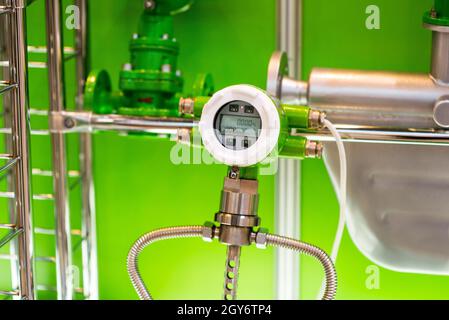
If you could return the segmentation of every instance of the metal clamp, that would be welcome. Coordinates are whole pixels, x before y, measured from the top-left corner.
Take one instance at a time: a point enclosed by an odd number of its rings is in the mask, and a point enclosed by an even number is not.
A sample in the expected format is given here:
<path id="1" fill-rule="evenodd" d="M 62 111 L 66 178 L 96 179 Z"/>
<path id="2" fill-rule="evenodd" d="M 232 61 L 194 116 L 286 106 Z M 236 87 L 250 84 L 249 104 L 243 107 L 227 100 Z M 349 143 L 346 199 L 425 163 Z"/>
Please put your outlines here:
<path id="1" fill-rule="evenodd" d="M 91 132 L 92 130 L 91 124 L 92 120 L 92 112 L 81 112 L 59 111 L 51 111 L 50 127 L 50 131 L 55 132 Z"/>
<path id="2" fill-rule="evenodd" d="M 51 132 L 91 132 L 95 130 L 112 131 L 123 131 L 127 132 L 132 131 L 161 133 L 164 132 L 172 132 L 176 134 L 178 129 L 190 129 L 197 126 L 197 122 L 191 119 L 159 117 L 143 117 L 114 114 L 96 114 L 91 112 L 67 111 L 55 111 L 51 113 L 50 128 Z"/>

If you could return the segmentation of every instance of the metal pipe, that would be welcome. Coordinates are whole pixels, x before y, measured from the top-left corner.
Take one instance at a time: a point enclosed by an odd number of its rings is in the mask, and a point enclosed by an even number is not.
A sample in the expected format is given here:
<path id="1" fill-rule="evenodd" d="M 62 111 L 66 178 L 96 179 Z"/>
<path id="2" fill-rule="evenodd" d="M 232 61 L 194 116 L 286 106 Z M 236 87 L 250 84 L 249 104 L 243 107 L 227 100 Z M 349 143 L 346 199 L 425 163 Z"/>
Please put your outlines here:
<path id="1" fill-rule="evenodd" d="M 176 133 L 177 129 L 190 129 L 197 127 L 197 122 L 191 119 L 177 118 L 138 117 L 122 115 L 96 115 L 89 112 L 69 112 L 65 111 L 53 113 L 53 131 L 64 132 L 87 132 L 99 130 L 104 131 L 132 131 Z M 345 140 L 355 142 L 375 142 L 424 145 L 429 144 L 445 145 L 449 144 L 449 131 L 435 130 L 389 130 L 379 127 L 349 126 L 342 125 L 338 126 Z M 321 130 L 316 132 L 297 132 L 292 134 L 298 136 L 305 136 L 312 140 L 325 141 L 333 141 L 331 135 L 326 131 Z M 71 128 L 64 127 L 64 124 L 71 123 Z"/>
<path id="2" fill-rule="evenodd" d="M 197 122 L 191 119 L 175 118 L 140 117 L 116 115 L 101 115 L 93 114 L 91 120 L 92 128 L 99 130 L 109 129 L 123 131 L 140 131 L 160 129 L 161 130 L 174 130 L 186 128 L 189 129 L 197 126 Z"/>
<path id="3" fill-rule="evenodd" d="M 47 53 L 47 47 L 43 46 L 28 46 L 27 50 L 28 50 L 29 53 Z M 64 47 L 64 49 L 63 49 L 65 54 L 72 55 L 77 53 L 77 50 L 71 47 Z M 80 6 L 80 14 L 82 9 Z M 75 1 L 79 1 L 81 0 L 77 0 Z M 80 18 L 81 20 L 81 17 Z"/>
<path id="4" fill-rule="evenodd" d="M 21 298 L 31 300 L 35 298 L 34 277 L 33 244 L 32 211 L 31 204 L 31 193 L 30 142 L 30 129 L 28 113 L 28 93 L 27 64 L 26 15 L 26 0 L 15 0 L 10 2 L 15 10 L 10 14 L 11 28 L 10 32 L 11 36 L 11 40 L 10 65 L 14 67 L 10 69 L 10 80 L 17 84 L 17 88 L 11 92 L 11 113 L 12 119 L 11 123 L 12 137 L 12 141 L 11 145 L 13 156 L 19 159 L 14 168 L 15 211 L 17 216 L 16 226 L 22 231 L 18 236 L 18 246 L 17 250 L 18 254 L 19 276 L 19 294 Z"/>
<path id="5" fill-rule="evenodd" d="M 89 132 L 97 130 L 116 131 L 138 131 L 164 133 L 172 133 L 176 134 L 178 129 L 190 129 L 195 127 L 199 124 L 194 119 L 178 118 L 150 117 L 129 116 L 113 114 L 103 115 L 90 112 L 82 112 L 78 111 L 74 112 L 65 111 L 63 112 L 53 112 L 51 118 L 52 119 L 51 130 L 55 132 Z"/>
<path id="6" fill-rule="evenodd" d="M 431 73 L 435 80 L 445 84 L 449 84 L 449 32 L 437 32 L 433 31 L 432 34 L 432 43 L 433 41 L 432 50 L 432 58 Z"/>
<path id="7" fill-rule="evenodd" d="M 55 132 L 51 133 L 52 147 L 52 158 L 54 177 L 55 210 L 56 230 L 57 283 L 58 293 L 58 299 L 65 300 L 71 300 L 73 297 L 73 285 L 71 269 L 72 268 L 70 226 L 70 219 L 68 199 L 68 193 L 66 151 L 65 137 L 63 133 Z M 61 4 L 59 0 L 46 0 L 47 47 L 49 84 L 50 106 L 50 111 L 64 111 L 65 101 L 63 66 L 63 46 L 61 26 Z"/>
<path id="8" fill-rule="evenodd" d="M 10 31 L 11 27 L 10 15 L 5 15 L 2 20 L 2 24 L 0 28 L 2 35 L 0 38 L 0 52 L 1 56 L 0 59 L 7 60 L 8 65 L 3 68 L 2 73 L 3 79 L 9 79 L 9 75 L 10 61 L 8 60 L 11 55 L 11 47 L 6 39 L 10 39 L 11 33 Z M 3 100 L 4 126 L 8 128 L 12 128 L 12 121 L 11 106 L 12 104 L 10 95 L 7 94 L 2 96 Z M 10 262 L 11 278 L 12 289 L 19 291 L 20 269 L 18 258 Z M 15 228 L 17 222 L 14 199 L 7 199 L 9 220 Z M 9 254 L 18 257 L 18 239 L 16 238 L 11 241 L 9 248 Z M 7 153 L 11 154 L 13 153 L 12 140 L 10 135 L 4 135 L 4 141 Z M 7 190 L 14 190 L 14 177 L 9 172 L 6 176 L 7 184 Z M 13 298 L 20 299 L 19 295 Z M 6 80 L 2 80 L 1 83 Z M 7 80 L 5 81 L 9 82 L 11 81 Z"/>
<path id="9" fill-rule="evenodd" d="M 425 27 L 432 30 L 432 51 L 431 74 L 436 82 L 442 85 L 449 85 L 449 27 L 435 25 L 425 24 Z"/>
<path id="10" fill-rule="evenodd" d="M 430 145 L 449 146 L 449 131 L 443 131 L 439 132 L 399 131 L 371 130 L 360 129 L 339 129 L 339 133 L 341 134 L 343 139 L 347 142 L 383 143 L 386 144 L 400 144 L 423 145 Z M 305 137 L 308 139 L 316 141 L 336 141 L 329 132 L 323 130 L 316 132 L 310 132 L 306 133 L 302 132 L 296 132 L 295 135 Z"/>
<path id="11" fill-rule="evenodd" d="M 184 226 L 182 227 L 173 227 L 156 230 L 148 233 L 139 238 L 133 245 L 128 253 L 127 262 L 127 270 L 132 283 L 141 300 L 152 300 L 152 297 L 150 293 L 147 289 L 140 275 L 138 267 L 138 257 L 145 247 L 151 244 L 162 240 L 171 239 L 193 237 L 202 237 L 204 232 L 208 228 L 203 226 Z"/>
<path id="12" fill-rule="evenodd" d="M 288 77 L 284 77 L 282 81 L 281 92 L 281 98 L 283 102 L 292 104 L 301 105 L 307 105 L 308 83 L 304 81 L 299 81 Z"/>
<path id="13" fill-rule="evenodd" d="M 95 300 L 99 298 L 98 293 L 98 272 L 97 259 L 96 226 L 95 199 L 92 166 L 92 136 L 90 132 L 80 133 L 80 166 L 82 198 L 82 238 L 84 239 L 82 243 L 83 261 L 83 283 L 84 295 L 86 299 Z M 77 94 L 76 99 L 76 106 L 78 111 L 83 111 L 84 105 L 83 101 L 85 80 L 87 76 L 88 68 L 87 16 L 88 12 L 87 4 L 87 0 L 75 0 L 75 5 L 80 9 L 80 26 L 75 33 L 75 49 L 77 53 L 76 62 Z"/>
<path id="14" fill-rule="evenodd" d="M 224 279 L 225 277 L 224 286 L 224 300 L 235 300 L 237 295 L 237 289 L 239 270 L 241 250 L 241 246 L 229 245 L 227 248 L 227 255 Z"/>
<path id="15" fill-rule="evenodd" d="M 306 89 L 301 82 L 293 80 L 301 77 L 301 58 L 302 34 L 301 30 L 302 20 L 302 0 L 280 0 L 278 4 L 278 49 L 287 53 L 288 74 L 283 74 L 282 83 L 278 97 L 299 104 L 303 103 Z M 294 159 L 279 159 L 275 193 L 275 232 L 296 238 L 300 238 L 300 201 L 301 161 Z M 276 250 L 275 273 L 275 281 L 276 299 L 282 299 L 295 300 L 299 299 L 300 269 L 300 261 L 298 256 L 290 251 L 280 248 Z M 282 73 L 287 73 L 287 70 L 281 70 Z M 281 60 L 281 69 L 283 64 Z"/>
<path id="16" fill-rule="evenodd" d="M 28 62 L 28 68 L 42 69 L 46 69 L 47 67 L 46 63 L 44 62 L 40 62 L 30 61 L 32 62 Z M 0 61 L 0 66 L 4 67 L 8 67 L 9 65 L 9 61 Z"/>
<path id="17" fill-rule="evenodd" d="M 433 111 L 435 104 L 440 97 L 448 93 L 448 88 L 437 85 L 428 75 L 372 71 L 314 69 L 310 75 L 308 102 L 311 107 L 326 112 L 329 119 L 338 125 L 379 127 L 385 129 L 435 129 L 439 126 L 433 121 Z"/>
<path id="18" fill-rule="evenodd" d="M 6 6 L 2 5 L 0 5 L 0 15 L 6 14 L 11 12 L 12 11 L 11 7 Z"/>

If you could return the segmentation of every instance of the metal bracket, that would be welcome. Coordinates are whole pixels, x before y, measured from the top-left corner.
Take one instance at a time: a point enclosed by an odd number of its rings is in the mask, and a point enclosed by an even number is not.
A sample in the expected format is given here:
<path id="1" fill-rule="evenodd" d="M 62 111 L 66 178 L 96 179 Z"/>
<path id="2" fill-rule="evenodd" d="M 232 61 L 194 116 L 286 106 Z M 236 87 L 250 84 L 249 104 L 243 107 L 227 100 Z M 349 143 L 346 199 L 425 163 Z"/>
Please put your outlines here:
<path id="1" fill-rule="evenodd" d="M 134 131 L 158 133 L 170 133 L 177 134 L 177 129 L 191 129 L 197 126 L 197 122 L 193 119 L 161 117 L 135 116 L 130 116 L 115 114 L 96 114 L 92 112 L 68 111 L 55 111 L 50 114 L 50 131 L 66 133 L 73 132 L 91 132 L 96 130 L 109 131 L 126 131 L 124 132 Z"/>
<path id="2" fill-rule="evenodd" d="M 54 133 L 84 132 L 92 132 L 92 125 L 91 127 L 92 119 L 92 112 L 81 112 L 59 111 L 52 111 L 50 119 L 50 131 Z"/>

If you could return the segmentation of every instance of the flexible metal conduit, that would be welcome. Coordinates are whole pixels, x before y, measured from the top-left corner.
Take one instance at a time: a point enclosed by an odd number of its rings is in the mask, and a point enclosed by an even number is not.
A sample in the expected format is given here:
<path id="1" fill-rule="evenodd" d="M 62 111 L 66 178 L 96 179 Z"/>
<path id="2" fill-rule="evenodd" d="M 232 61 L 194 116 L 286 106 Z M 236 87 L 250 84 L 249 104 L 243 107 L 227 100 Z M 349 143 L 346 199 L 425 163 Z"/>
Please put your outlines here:
<path id="1" fill-rule="evenodd" d="M 183 226 L 179 227 L 174 227 L 161 229 L 150 232 L 144 235 L 137 240 L 129 251 L 127 261 L 127 269 L 133 285 L 141 300 L 152 300 L 152 296 L 147 289 L 140 275 L 138 268 L 138 256 L 145 247 L 153 243 L 163 240 L 170 239 L 194 237 L 202 237 L 202 231 L 207 227 L 201 226 Z"/>
<path id="2" fill-rule="evenodd" d="M 337 276 L 335 268 L 333 263 L 329 256 L 325 252 L 319 248 L 309 244 L 293 239 L 271 234 L 267 234 L 267 245 L 286 248 L 292 250 L 311 256 L 317 259 L 322 265 L 324 269 L 325 275 L 325 289 L 321 300 L 330 300 L 334 299 L 336 293 L 337 287 Z"/>
<path id="3" fill-rule="evenodd" d="M 203 237 L 203 232 L 208 227 L 200 226 L 183 226 L 179 227 L 173 227 L 156 230 L 148 233 L 139 238 L 130 249 L 127 260 L 127 269 L 132 283 L 141 300 L 152 300 L 152 296 L 145 286 L 138 269 L 138 257 L 145 247 L 153 243 L 163 240 L 170 239 L 196 237 Z M 266 244 L 285 248 L 309 255 L 317 259 L 323 266 L 325 273 L 325 289 L 322 300 L 331 300 L 335 297 L 337 286 L 337 275 L 331 259 L 324 251 L 319 248 L 309 244 L 293 239 L 276 235 L 268 234 Z"/>

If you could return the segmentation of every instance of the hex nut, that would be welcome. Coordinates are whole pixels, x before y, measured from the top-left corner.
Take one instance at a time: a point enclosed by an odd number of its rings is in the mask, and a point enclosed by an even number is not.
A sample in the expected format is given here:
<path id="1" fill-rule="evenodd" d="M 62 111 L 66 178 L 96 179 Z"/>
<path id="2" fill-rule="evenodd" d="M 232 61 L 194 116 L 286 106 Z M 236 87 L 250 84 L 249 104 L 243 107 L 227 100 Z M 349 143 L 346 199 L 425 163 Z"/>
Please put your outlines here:
<path id="1" fill-rule="evenodd" d="M 145 10 L 146 9 L 148 9 L 153 10 L 155 7 L 155 1 L 153 0 L 146 0 L 144 3 Z"/>
<path id="2" fill-rule="evenodd" d="M 266 247 L 268 233 L 268 229 L 262 228 L 260 228 L 256 235 L 255 239 L 256 247 L 260 249 L 265 249 Z"/>
<path id="3" fill-rule="evenodd" d="M 70 117 L 66 117 L 64 120 L 64 124 L 65 128 L 70 129 L 74 127 L 75 127 L 76 123 L 74 119 Z"/>
<path id="4" fill-rule="evenodd" d="M 309 115 L 309 129 L 319 129 L 323 127 L 324 125 L 324 121 L 326 117 L 326 114 L 323 112 L 316 110 L 310 110 Z"/>
<path id="5" fill-rule="evenodd" d="M 204 225 L 202 233 L 202 237 L 205 242 L 212 242 L 215 236 L 215 224 L 212 222 L 206 222 Z"/>
<path id="6" fill-rule="evenodd" d="M 312 141 L 308 140 L 306 143 L 305 150 L 305 156 L 306 158 L 319 159 L 322 157 L 323 149 L 323 144 L 320 142 L 316 141 Z"/>

